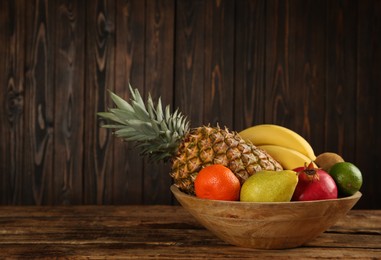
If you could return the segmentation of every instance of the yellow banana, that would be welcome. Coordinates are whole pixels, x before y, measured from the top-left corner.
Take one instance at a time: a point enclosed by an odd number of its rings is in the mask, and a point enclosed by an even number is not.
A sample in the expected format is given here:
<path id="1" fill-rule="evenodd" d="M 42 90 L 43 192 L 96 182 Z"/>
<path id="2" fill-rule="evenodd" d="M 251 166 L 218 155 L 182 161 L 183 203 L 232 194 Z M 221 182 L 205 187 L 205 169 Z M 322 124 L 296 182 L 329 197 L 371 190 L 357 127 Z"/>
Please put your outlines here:
<path id="1" fill-rule="evenodd" d="M 313 161 L 317 159 L 311 146 L 304 138 L 294 131 L 284 127 L 278 125 L 270 124 L 260 124 L 246 129 L 240 132 L 239 134 L 244 140 L 252 142 L 255 146 L 266 145 L 274 145 L 281 146 L 295 150 L 303 154 Z"/>
<path id="2" fill-rule="evenodd" d="M 287 170 L 291 170 L 295 168 L 300 167 L 305 165 L 306 162 L 307 166 L 312 160 L 303 154 L 295 150 L 288 148 L 280 146 L 272 145 L 262 145 L 258 147 L 264 150 L 283 166 L 283 168 Z M 314 166 L 316 167 L 315 163 Z"/>

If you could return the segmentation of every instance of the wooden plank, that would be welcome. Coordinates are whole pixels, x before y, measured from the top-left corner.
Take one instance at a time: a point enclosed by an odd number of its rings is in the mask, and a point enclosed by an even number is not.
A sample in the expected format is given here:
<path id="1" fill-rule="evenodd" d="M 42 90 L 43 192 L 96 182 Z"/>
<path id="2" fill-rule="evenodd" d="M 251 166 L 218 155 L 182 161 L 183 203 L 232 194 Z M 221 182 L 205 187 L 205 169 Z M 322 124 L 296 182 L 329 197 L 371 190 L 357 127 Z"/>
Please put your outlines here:
<path id="1" fill-rule="evenodd" d="M 372 234 L 376 234 L 381 235 L 381 211 L 369 210 L 351 210 L 346 216 L 341 219 L 327 231 L 331 231 L 339 233 L 351 233 Z"/>
<path id="2" fill-rule="evenodd" d="M 210 232 L 204 228 L 196 229 L 179 226 L 172 228 L 165 224 L 164 225 L 158 224 L 153 227 L 140 225 L 136 222 L 127 222 L 125 226 L 121 225 L 122 220 L 117 220 L 115 224 L 104 219 L 106 225 L 100 225 L 99 222 L 93 223 L 93 226 L 86 225 L 85 221 L 76 222 L 76 219 L 69 219 L 69 221 L 64 221 L 61 225 L 50 226 L 51 221 L 21 222 L 23 229 L 20 233 L 20 228 L 14 227 L 7 227 L 3 232 L 6 236 L 0 237 L 0 245 L 24 244 L 31 245 L 35 244 L 56 245 L 69 245 L 75 243 L 79 245 L 90 245 L 103 247 L 108 244 L 113 244 L 117 246 L 126 245 L 126 247 L 133 247 L 157 245 L 169 245 L 178 244 L 184 247 L 193 247 L 206 246 L 206 244 L 211 248 L 218 246 L 225 246 L 227 249 L 230 245 L 216 237 Z M 355 244 L 357 248 L 368 249 L 381 249 L 381 236 L 364 234 L 340 234 L 325 232 L 317 238 L 305 244 L 304 247 L 337 248 L 343 248 L 351 249 Z M 34 224 L 36 225 L 40 224 L 47 225 L 43 230 L 29 227 Z"/>
<path id="3" fill-rule="evenodd" d="M 173 98 L 173 89 L 174 39 L 174 12 L 175 5 L 173 0 L 157 1 L 147 1 L 146 6 L 146 33 L 145 37 L 146 43 L 145 48 L 146 52 L 145 59 L 145 83 L 146 95 L 151 92 L 152 98 L 156 100 L 161 97 L 163 105 L 171 105 Z M 169 176 L 170 168 L 170 164 L 152 163 L 146 161 L 144 169 L 144 185 L 143 204 L 170 204 L 172 200 L 171 193 L 169 189 L 171 185 L 171 177 Z"/>
<path id="4" fill-rule="evenodd" d="M 110 206 L 75 205 L 71 206 L 38 207 L 10 206 L 3 206 L 0 212 L 0 223 L 7 223 L 8 227 L 14 226 L 15 227 L 19 226 L 20 221 L 27 223 L 28 219 L 32 218 L 41 221 L 51 221 L 51 225 L 56 225 L 62 221 L 73 221 L 74 218 L 79 222 L 86 222 L 90 219 L 102 222 L 107 219 L 113 223 L 116 221 L 127 222 L 140 222 L 144 219 L 145 225 L 153 225 L 153 223 L 160 223 L 163 225 L 180 221 L 184 226 L 191 227 L 195 229 L 203 227 L 182 207 L 165 205 L 145 206 L 135 205 L 125 206 Z M 351 210 L 348 214 L 331 227 L 327 232 L 344 233 L 381 234 L 381 210 Z M 178 226 L 178 224 L 173 225 Z"/>
<path id="5" fill-rule="evenodd" d="M 89 229 L 100 229 L 113 226 L 116 227 L 149 228 L 199 229 L 204 229 L 185 209 L 180 206 L 168 206 L 158 205 L 156 206 L 82 206 L 58 207 L 3 207 L 0 216 L 0 222 L 3 223 L 2 228 L 2 232 L 12 232 L 18 229 L 15 235 L 20 235 L 29 233 L 34 234 L 29 230 L 33 230 L 39 234 L 44 232 L 41 227 L 48 229 L 52 228 L 77 227 L 81 227 L 85 230 L 87 225 L 92 227 Z M 334 234 L 358 234 L 379 236 L 381 231 L 381 211 L 369 210 L 351 210 L 346 216 L 341 219 L 334 225 L 328 229 L 327 233 Z M 32 221 L 39 224 L 31 224 L 30 221 Z M 8 236 L 4 236 L 2 239 L 6 240 Z"/>
<path id="6" fill-rule="evenodd" d="M 39 258 L 90 258 L 101 259 L 105 258 L 126 259 L 238 259 L 253 259 L 253 254 L 258 258 L 279 258 L 290 259 L 294 258 L 305 259 L 378 259 L 381 255 L 381 251 L 377 249 L 348 248 L 335 248 L 328 250 L 319 247 L 315 248 L 302 248 L 295 250 L 260 250 L 241 248 L 223 245 L 212 247 L 208 245 L 200 246 L 189 248 L 176 242 L 167 243 L 166 242 L 148 244 L 139 244 L 139 243 L 131 245 L 123 243 L 100 244 L 96 245 L 82 244 L 61 245 L 49 244 L 34 244 L 2 245 L 0 247 L 1 251 L 0 256 L 9 256 L 26 259 Z"/>
<path id="7" fill-rule="evenodd" d="M 54 38 L 55 20 L 54 13 L 55 7 L 55 3 L 46 1 L 26 1 L 26 34 L 27 32 L 26 40 L 29 44 L 26 45 L 26 59 L 25 106 L 24 159 L 24 171 L 25 177 L 22 184 L 23 190 L 23 204 L 53 204 L 53 161 L 54 117 L 54 54 L 55 36 Z"/>
<path id="8" fill-rule="evenodd" d="M 204 82 L 205 60 L 204 52 L 205 30 L 204 24 L 205 14 L 205 1 L 199 0 L 193 1 L 180 0 L 176 1 L 175 38 L 175 107 L 178 107 L 188 118 L 191 122 L 191 127 L 196 127 L 208 122 L 203 122 L 204 118 Z"/>
<path id="9" fill-rule="evenodd" d="M 55 131 L 54 140 L 54 186 L 55 190 L 54 199 L 54 204 L 82 204 L 83 157 L 84 151 L 83 147 L 84 125 L 84 88 L 85 66 L 84 62 L 85 56 L 85 23 L 84 16 L 80 13 L 84 8 L 83 2 L 69 1 L 59 1 L 56 9 L 57 25 L 56 23 L 55 76 L 55 120 L 54 127 Z"/>
<path id="10" fill-rule="evenodd" d="M 324 88 L 326 83 L 326 27 L 326 2 L 309 0 L 307 1 L 299 0 L 301 1 L 290 1 L 289 16 L 290 14 L 289 45 L 289 93 L 288 102 L 290 103 L 292 116 L 288 124 L 294 130 L 300 134 L 309 141 L 317 154 L 324 152 L 322 127 L 325 119 L 324 99 L 326 95 Z"/>
<path id="11" fill-rule="evenodd" d="M 112 199 L 113 159 L 113 145 L 111 133 L 106 129 L 100 128 L 97 119 L 96 113 L 100 111 L 105 111 L 110 102 L 107 90 L 114 89 L 114 81 L 115 31 L 115 2 L 100 0 L 98 1 L 92 1 L 87 3 L 86 19 L 86 59 L 85 63 L 87 68 L 85 82 L 85 141 L 84 149 L 85 153 L 84 176 L 84 203 L 99 204 L 110 203 Z"/>
<path id="12" fill-rule="evenodd" d="M 234 125 L 236 130 L 240 131 L 253 125 L 259 124 L 264 122 L 264 108 L 265 98 L 264 94 L 265 84 L 264 80 L 265 68 L 265 51 L 266 45 L 265 38 L 266 26 L 265 28 L 266 16 L 265 8 L 266 6 L 266 1 L 258 1 L 246 0 L 244 1 L 236 1 L 235 36 L 235 52 L 234 71 L 235 75 L 234 88 L 235 101 L 234 110 Z"/>
<path id="13" fill-rule="evenodd" d="M 51 207 L 43 206 L 32 206 L 28 207 L 22 206 L 3 206 L 0 215 L 1 223 L 9 223 L 7 224 L 17 226 L 17 222 L 23 219 L 27 222 L 29 218 L 37 219 L 43 221 L 52 220 L 52 225 L 57 225 L 58 221 L 69 220 L 75 218 L 80 221 L 98 220 L 101 222 L 105 219 L 130 222 L 133 221 L 137 221 L 141 223 L 143 219 L 146 225 L 153 225 L 153 223 L 160 223 L 164 224 L 173 223 L 180 220 L 184 225 L 201 228 L 201 225 L 183 208 L 179 206 L 161 205 L 130 205 L 126 206 L 104 205 L 100 206 L 96 205 L 73 205 L 69 206 L 55 206 Z"/>
<path id="14" fill-rule="evenodd" d="M 8 135 L 9 127 L 8 118 L 4 115 L 8 115 L 7 114 L 5 106 L 0 106 L 0 125 L 3 127 L 0 127 L 0 139 L 5 140 L 0 147 L 0 172 L 3 173 L 0 178 L 1 183 L 0 188 L 0 204 L 8 204 L 11 196 L 13 196 L 9 194 L 11 193 L 10 188 L 12 184 L 10 184 L 10 177 L 12 172 L 10 163 L 4 163 L 7 162 L 11 162 L 10 158 L 10 153 L 5 150 L 10 146 Z M 9 13 L 11 12 L 7 1 L 2 1 L 0 4 L 0 28 L 5 28 L 0 31 L 0 55 L 3 57 L 8 57 L 7 53 L 9 50 L 5 47 L 10 45 L 9 32 L 9 21 L 12 21 L 9 18 Z M 0 59 L 0 71 L 5 72 L 0 74 L 1 93 L 6 93 L 8 88 L 8 78 L 5 76 L 7 71 L 7 58 Z M 6 95 L 2 94 L 0 97 L 0 103 L 8 105 L 6 99 Z"/>
<path id="15" fill-rule="evenodd" d="M 29 258 L 40 257 L 71 257 L 142 258 L 160 258 L 164 259 L 193 258 L 223 259 L 230 258 L 250 258 L 254 255 L 258 258 L 270 257 L 291 258 L 310 258 L 373 259 L 381 257 L 381 237 L 379 232 L 381 227 L 381 211 L 351 211 L 338 224 L 309 243 L 299 248 L 284 250 L 259 250 L 243 248 L 230 245 L 222 241 L 197 223 L 193 217 L 180 206 L 72 206 L 68 207 L 3 207 L 0 213 L 1 232 L 0 241 L 0 258 L 11 257 Z M 365 232 L 358 228 L 366 226 L 372 228 Z M 341 227 L 346 225 L 347 229 Z"/>
<path id="16" fill-rule="evenodd" d="M 0 162 L 1 182 L 0 189 L 0 204 L 18 204 L 23 203 L 21 198 L 22 194 L 21 180 L 23 176 L 23 149 L 24 107 L 24 83 L 25 51 L 23 43 L 25 42 L 25 6 L 23 0 L 16 1 L 1 1 L 0 6 L 0 39 L 0 56 L 2 57 L 0 61 L 0 82 L 1 86 L 0 105 L 0 124 L 0 137 L 1 141 L 0 152 Z"/>
<path id="17" fill-rule="evenodd" d="M 144 58 L 145 50 L 144 46 L 145 40 L 145 1 L 116 1 L 116 36 L 115 77 L 115 92 L 126 100 L 130 98 L 128 84 L 130 83 L 133 88 L 139 88 L 143 89 L 145 80 L 144 75 Z M 118 139 L 114 139 L 114 159 L 113 164 L 114 168 L 113 183 L 113 204 L 142 204 L 143 200 L 143 161 L 137 150 L 135 149 L 133 144 L 124 142 Z"/>
<path id="18" fill-rule="evenodd" d="M 324 120 L 324 108 L 321 104 L 324 97 L 325 51 L 325 1 L 271 1 L 267 2 L 266 65 L 265 121 L 286 126 L 297 132 L 310 141 L 317 152 L 322 151 L 321 142 L 323 135 L 319 133 Z"/>
<path id="19" fill-rule="evenodd" d="M 381 123 L 379 112 L 381 108 L 380 100 L 381 96 L 380 86 L 381 82 L 380 68 L 381 64 L 381 52 L 380 48 L 381 40 L 381 21 L 380 17 L 381 9 L 381 1 L 362 1 L 358 5 L 358 14 L 357 61 L 357 72 L 356 107 L 355 106 L 356 115 L 351 118 L 356 121 L 356 137 L 354 145 L 356 154 L 353 161 L 361 170 L 363 174 L 363 197 L 359 202 L 359 207 L 373 209 L 381 207 L 381 190 L 379 186 L 381 182 L 381 177 L 378 173 L 381 169 L 380 165 L 377 163 L 381 161 L 381 154 L 379 148 L 381 144 L 381 139 L 380 135 Z"/>
<path id="20" fill-rule="evenodd" d="M 353 1 L 328 1 L 327 13 L 327 56 L 326 97 L 325 105 L 326 109 L 325 138 L 325 150 L 335 152 L 341 154 L 346 161 L 354 161 L 354 154 L 356 123 L 354 119 L 356 112 L 356 40 L 357 38 L 355 30 L 357 21 L 357 3 Z"/>
<path id="21" fill-rule="evenodd" d="M 289 47 L 289 35 L 288 33 L 290 29 L 289 1 L 279 1 L 275 0 L 266 2 L 266 50 L 265 85 L 265 106 L 264 123 L 275 123 L 286 126 L 291 127 L 290 122 L 293 116 L 291 109 L 291 104 L 287 103 L 290 98 L 290 80 L 289 55 L 288 51 Z"/>
<path id="22" fill-rule="evenodd" d="M 234 20 L 235 16 L 234 11 L 234 2 L 227 0 L 223 1 L 206 1 L 205 12 L 205 39 L 204 54 L 205 58 L 204 98 L 204 122 L 213 126 L 218 124 L 222 127 L 226 126 L 231 129 L 233 128 L 234 88 L 234 27 L 235 25 Z"/>
<path id="23" fill-rule="evenodd" d="M 99 127 L 96 112 L 103 111 L 111 104 L 106 89 L 112 89 L 128 99 L 127 83 L 128 79 L 146 95 L 150 91 L 189 116 L 193 126 L 220 121 L 236 130 L 258 123 L 277 123 L 292 128 L 307 138 L 318 153 L 328 150 L 342 153 L 345 159 L 358 165 L 364 174 L 363 196 L 356 208 L 379 208 L 381 195 L 377 186 L 380 182 L 378 165 L 373 163 L 381 159 L 377 149 L 380 145 L 379 91 L 380 75 L 379 71 L 380 3 L 374 0 L 358 1 L 267 1 L 253 0 L 227 1 L 177 0 L 155 1 L 123 0 L 94 2 L 5 0 L 0 3 L 1 42 L 0 81 L 2 85 L 0 99 L 0 172 L 0 204 L 7 204 L 138 203 L 172 203 L 169 198 L 167 169 L 142 161 L 132 147 L 112 138 L 111 133 Z M 171 16 L 166 10 L 167 4 L 173 8 Z M 84 46 L 85 50 L 71 46 Z M 234 86 L 234 92 L 226 86 Z"/>

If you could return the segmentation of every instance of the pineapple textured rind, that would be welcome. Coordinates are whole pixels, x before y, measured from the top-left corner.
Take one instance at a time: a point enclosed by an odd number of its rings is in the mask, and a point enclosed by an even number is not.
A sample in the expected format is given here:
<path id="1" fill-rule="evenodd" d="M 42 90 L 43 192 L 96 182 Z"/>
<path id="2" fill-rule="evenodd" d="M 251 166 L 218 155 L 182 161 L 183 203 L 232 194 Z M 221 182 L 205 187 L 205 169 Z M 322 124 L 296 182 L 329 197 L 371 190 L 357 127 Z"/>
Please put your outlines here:
<path id="1" fill-rule="evenodd" d="M 176 186 L 183 191 L 189 194 L 194 194 L 194 181 L 198 173 L 202 168 L 212 164 L 221 164 L 229 168 L 238 178 L 242 184 L 247 178 L 256 172 L 262 170 L 282 170 L 282 166 L 267 153 L 250 143 L 245 142 L 236 132 L 231 132 L 227 129 L 222 129 L 217 127 L 201 126 L 203 127 L 194 128 L 186 135 L 181 143 L 176 155 L 172 162 L 172 169 L 170 174 L 173 178 Z"/>

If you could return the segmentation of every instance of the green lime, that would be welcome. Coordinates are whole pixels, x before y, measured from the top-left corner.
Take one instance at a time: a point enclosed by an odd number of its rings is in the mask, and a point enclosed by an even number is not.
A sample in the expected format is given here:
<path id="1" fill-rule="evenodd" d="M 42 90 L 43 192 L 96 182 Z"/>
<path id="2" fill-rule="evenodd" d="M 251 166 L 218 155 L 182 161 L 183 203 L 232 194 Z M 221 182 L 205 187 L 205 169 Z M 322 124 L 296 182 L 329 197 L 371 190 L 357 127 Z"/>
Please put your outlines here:
<path id="1" fill-rule="evenodd" d="M 362 185 L 363 181 L 361 172 L 354 164 L 347 162 L 340 162 L 333 165 L 329 171 L 329 173 L 335 181 L 337 186 L 340 193 L 344 195 L 352 195 L 358 191 L 359 191 Z"/>

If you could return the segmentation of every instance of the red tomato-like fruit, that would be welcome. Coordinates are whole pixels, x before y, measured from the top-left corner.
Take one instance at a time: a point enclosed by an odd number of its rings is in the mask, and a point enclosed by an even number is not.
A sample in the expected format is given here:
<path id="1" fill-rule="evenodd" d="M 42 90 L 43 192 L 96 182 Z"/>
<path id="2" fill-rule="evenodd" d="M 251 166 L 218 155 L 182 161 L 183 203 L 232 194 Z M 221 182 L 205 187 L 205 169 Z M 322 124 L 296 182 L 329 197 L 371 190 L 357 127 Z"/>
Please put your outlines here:
<path id="1" fill-rule="evenodd" d="M 328 173 L 321 169 L 315 168 L 312 162 L 308 166 L 300 167 L 293 170 L 298 173 L 298 183 L 296 187 L 293 195 L 292 200 L 297 201 L 323 200 L 326 199 L 336 199 L 338 196 L 338 192 L 336 184 L 332 177 Z"/>

